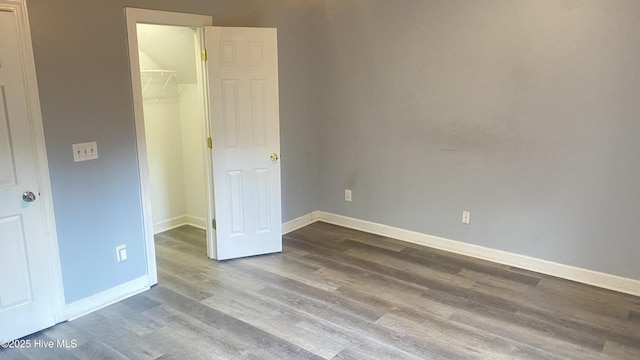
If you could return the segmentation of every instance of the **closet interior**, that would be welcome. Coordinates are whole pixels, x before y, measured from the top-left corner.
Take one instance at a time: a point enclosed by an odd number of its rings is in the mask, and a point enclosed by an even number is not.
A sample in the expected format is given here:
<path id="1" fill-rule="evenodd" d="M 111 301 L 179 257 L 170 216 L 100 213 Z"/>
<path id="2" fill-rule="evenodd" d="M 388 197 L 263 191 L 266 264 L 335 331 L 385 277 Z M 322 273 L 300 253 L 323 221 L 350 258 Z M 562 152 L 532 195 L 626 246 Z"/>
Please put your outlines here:
<path id="1" fill-rule="evenodd" d="M 145 134 L 149 172 L 154 234 L 187 224 L 204 229 L 206 225 L 206 192 L 205 161 L 206 141 L 205 120 L 197 67 L 198 56 L 195 33 L 193 29 L 185 27 L 138 24 L 137 28 L 142 90 L 143 90 Z"/>

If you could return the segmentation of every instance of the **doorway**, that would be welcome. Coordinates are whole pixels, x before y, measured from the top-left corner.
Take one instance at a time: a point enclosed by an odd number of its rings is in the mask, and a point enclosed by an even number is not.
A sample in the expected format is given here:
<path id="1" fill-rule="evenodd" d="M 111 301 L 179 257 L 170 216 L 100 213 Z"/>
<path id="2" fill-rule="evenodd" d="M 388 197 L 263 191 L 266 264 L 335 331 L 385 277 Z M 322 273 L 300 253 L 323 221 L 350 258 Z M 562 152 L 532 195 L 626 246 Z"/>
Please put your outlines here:
<path id="1" fill-rule="evenodd" d="M 187 27 L 145 24 L 137 24 L 137 31 L 144 114 L 144 122 L 149 174 L 154 235 L 186 224 L 206 231 L 207 206 L 206 191 L 206 138 L 204 106 L 201 92 L 202 82 L 197 75 L 198 62 L 196 58 L 197 29 Z"/>
<path id="2" fill-rule="evenodd" d="M 181 156 L 173 156 L 175 161 L 151 160 L 148 153 L 145 116 L 145 95 L 147 99 L 147 109 L 152 112 L 162 108 L 161 102 L 173 101 L 173 114 L 180 113 L 180 97 L 190 92 L 188 99 L 199 102 L 200 119 L 203 119 L 204 135 L 209 133 L 208 124 L 204 120 L 208 110 L 208 102 L 204 100 L 203 68 L 194 61 L 197 57 L 195 43 L 202 41 L 202 26 L 212 26 L 212 16 L 207 16 L 131 8 L 126 8 L 126 16 L 132 84 L 141 186 L 143 222 L 145 237 L 147 272 L 150 286 L 158 284 L 154 234 L 163 228 L 176 226 L 176 221 L 187 220 L 202 226 L 207 232 L 207 255 L 212 258 L 212 251 L 209 246 L 215 234 L 210 221 L 198 222 L 198 212 L 190 218 L 186 210 L 186 188 L 182 200 L 185 205 L 185 213 L 183 217 L 172 215 L 180 212 L 180 200 L 172 201 L 179 196 L 180 188 L 177 197 L 175 191 L 180 183 L 179 177 L 168 183 L 157 183 L 152 186 L 151 162 L 160 170 L 169 163 L 177 164 L 184 161 L 178 161 L 184 153 L 180 145 Z M 181 74 L 181 79 L 189 79 L 189 86 L 179 86 L 178 69 L 161 69 L 167 67 L 157 63 L 151 58 L 140 59 L 145 55 L 138 42 L 138 26 L 143 24 L 154 26 L 163 26 L 170 31 L 169 27 L 191 32 L 194 45 L 193 56 L 195 71 L 195 89 L 193 83 L 193 73 L 189 71 L 189 75 Z M 206 219 L 213 219 L 213 198 L 210 156 L 204 155 L 203 169 L 205 177 L 205 188 L 200 197 L 204 199 Z M 156 155 L 162 156 L 162 138 L 150 134 L 154 141 L 159 144 L 152 149 L 160 148 Z M 143 65 L 149 70 L 155 67 L 160 71 L 149 71 L 143 76 L 141 69 Z M 178 120 L 173 119 L 173 128 L 182 126 Z M 181 136 L 179 142 L 174 135 L 174 143 L 184 143 Z M 158 207 L 158 216 L 154 216 L 153 207 Z M 174 185 L 174 191 L 169 194 L 166 190 Z M 147 88 L 143 88 L 143 79 Z M 163 174 L 156 171 L 156 176 Z M 171 202 L 178 203 L 177 207 Z"/>
<path id="3" fill-rule="evenodd" d="M 179 73 L 156 61 L 139 48 L 138 25 L 145 24 L 192 28 L 196 46 L 196 76 L 207 143 L 204 165 L 206 192 L 200 195 L 206 199 L 206 245 L 208 258 L 219 260 L 258 255 L 282 251 L 282 226 L 281 217 L 279 108 L 277 38 L 277 29 L 271 28 L 213 27 L 211 17 L 140 9 L 126 8 L 126 15 L 138 153 L 148 270 L 149 286 L 157 283 L 152 197 L 153 189 L 150 173 L 150 151 L 147 147 L 146 129 L 144 93 L 158 101 L 170 93 L 179 98 L 188 86 L 179 86 Z M 146 58 L 148 62 L 148 79 L 144 82 L 141 65 Z M 166 220 L 170 226 L 175 214 L 170 212 Z M 176 156 L 175 152 L 159 149 L 169 156 Z M 177 86 L 170 86 L 172 77 L 178 82 Z M 166 110 L 159 113 L 166 117 Z M 155 222 L 160 230 L 161 222 Z"/>

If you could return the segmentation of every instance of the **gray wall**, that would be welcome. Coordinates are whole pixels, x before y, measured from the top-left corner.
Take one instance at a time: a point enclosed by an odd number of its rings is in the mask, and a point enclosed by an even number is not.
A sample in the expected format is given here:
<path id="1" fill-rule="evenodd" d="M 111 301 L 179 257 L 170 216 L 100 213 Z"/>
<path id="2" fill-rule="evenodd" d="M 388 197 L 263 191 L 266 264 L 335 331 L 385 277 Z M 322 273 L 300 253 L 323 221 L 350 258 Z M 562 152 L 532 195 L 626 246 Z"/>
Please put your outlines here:
<path id="1" fill-rule="evenodd" d="M 283 219 L 288 220 L 315 210 L 314 191 L 318 175 L 311 157 L 317 152 L 318 112 L 318 72 L 315 65 L 318 13 L 315 3 L 295 1 L 197 1 L 118 0 L 102 1 L 68 0 L 28 0 L 28 5 L 54 199 L 66 302 L 70 303 L 144 275 L 146 271 L 132 99 L 124 10 L 127 6 L 212 15 L 216 25 L 278 27 L 280 64 Z M 73 164 L 71 144 L 86 141 L 98 141 L 99 160 Z M 115 260 L 115 245 L 125 243 L 128 249 L 128 260 L 120 265 Z"/>
<path id="2" fill-rule="evenodd" d="M 28 4 L 54 196 L 66 299 L 70 303 L 145 274 L 145 266 L 135 136 L 124 14 L 125 6 L 213 15 L 217 25 L 278 27 L 280 64 L 283 216 L 285 221 L 318 209 L 599 271 L 640 279 L 637 209 L 640 198 L 640 120 L 640 26 L 640 2 L 633 0 L 490 0 L 474 1 L 452 0 L 351 0 L 279 1 L 137 0 L 85 1 L 77 0 L 28 0 Z M 73 164 L 71 143 L 97 140 L 100 160 Z M 130 260 L 119 266 L 115 261 L 115 244 L 127 243 Z M 472 225 L 463 227 L 459 219 L 463 209 L 472 211 Z M 343 202 L 344 188 L 353 189 L 353 203 Z"/>
<path id="3" fill-rule="evenodd" d="M 323 117 L 319 209 L 327 211 L 579 267 L 640 279 L 640 222 L 636 216 L 640 197 L 640 42 L 640 0 L 518 0 L 446 1 L 326 0 L 325 7 L 327 57 L 322 100 Z M 461 210 L 471 210 L 471 226 L 461 225 Z M 344 188 L 353 189 L 353 203 L 344 203 Z"/>

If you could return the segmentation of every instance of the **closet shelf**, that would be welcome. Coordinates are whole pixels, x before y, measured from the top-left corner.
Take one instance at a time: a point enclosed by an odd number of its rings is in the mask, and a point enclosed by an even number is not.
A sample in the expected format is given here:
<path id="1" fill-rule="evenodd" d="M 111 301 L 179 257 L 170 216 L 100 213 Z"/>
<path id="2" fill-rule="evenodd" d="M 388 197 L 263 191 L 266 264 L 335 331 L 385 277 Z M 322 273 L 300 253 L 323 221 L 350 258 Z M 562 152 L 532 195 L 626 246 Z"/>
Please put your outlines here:
<path id="1" fill-rule="evenodd" d="M 144 77 L 158 77 L 162 78 L 167 77 L 175 77 L 176 75 L 176 71 L 166 70 L 141 70 L 141 75 Z"/>
<path id="2" fill-rule="evenodd" d="M 158 99 L 160 99 L 170 81 L 175 80 L 177 73 L 176 71 L 164 70 L 141 70 L 141 75 L 143 86 L 143 97 L 146 96 L 151 84 L 155 82 L 160 82 L 163 84 L 155 97 Z"/>

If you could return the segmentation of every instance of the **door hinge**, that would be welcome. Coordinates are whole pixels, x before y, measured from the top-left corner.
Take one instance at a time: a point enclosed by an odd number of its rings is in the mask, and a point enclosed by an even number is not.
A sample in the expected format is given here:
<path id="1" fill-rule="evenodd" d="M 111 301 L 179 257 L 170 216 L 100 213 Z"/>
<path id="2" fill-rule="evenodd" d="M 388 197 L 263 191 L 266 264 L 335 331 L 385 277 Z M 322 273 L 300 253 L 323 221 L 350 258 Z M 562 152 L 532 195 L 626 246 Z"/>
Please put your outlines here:
<path id="1" fill-rule="evenodd" d="M 206 61 L 207 59 L 207 53 L 206 48 L 203 48 L 201 52 L 201 56 L 203 61 Z"/>
<path id="2" fill-rule="evenodd" d="M 217 226 L 216 219 L 212 219 L 212 227 L 215 231 L 217 228 Z"/>
<path id="3" fill-rule="evenodd" d="M 209 137 L 207 139 L 207 145 L 209 149 L 212 149 L 212 139 L 213 138 Z"/>

